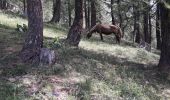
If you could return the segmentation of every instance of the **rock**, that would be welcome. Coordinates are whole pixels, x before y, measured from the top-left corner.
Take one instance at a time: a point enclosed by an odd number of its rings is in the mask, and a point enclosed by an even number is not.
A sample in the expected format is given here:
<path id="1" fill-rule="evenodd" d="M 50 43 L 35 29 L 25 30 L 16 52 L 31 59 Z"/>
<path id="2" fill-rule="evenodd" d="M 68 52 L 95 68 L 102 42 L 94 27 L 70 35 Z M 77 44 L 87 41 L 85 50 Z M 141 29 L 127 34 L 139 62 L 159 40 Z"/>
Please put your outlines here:
<path id="1" fill-rule="evenodd" d="M 40 64 L 47 64 L 51 66 L 51 65 L 55 64 L 56 60 L 56 55 L 54 50 L 50 50 L 49 48 L 42 48 L 40 54 Z"/>

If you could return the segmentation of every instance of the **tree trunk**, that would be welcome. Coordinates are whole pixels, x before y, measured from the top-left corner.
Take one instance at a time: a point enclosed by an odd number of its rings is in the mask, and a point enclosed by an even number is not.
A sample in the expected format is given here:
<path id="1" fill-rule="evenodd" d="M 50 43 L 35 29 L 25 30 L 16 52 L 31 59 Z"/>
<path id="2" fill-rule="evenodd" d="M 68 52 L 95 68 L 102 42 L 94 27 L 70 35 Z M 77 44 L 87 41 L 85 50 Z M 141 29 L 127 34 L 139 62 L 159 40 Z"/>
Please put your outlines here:
<path id="1" fill-rule="evenodd" d="M 71 27 L 67 36 L 67 40 L 70 45 L 74 46 L 78 46 L 79 42 L 80 42 L 82 30 L 83 22 L 83 0 L 75 0 L 75 16 L 73 24 Z"/>
<path id="2" fill-rule="evenodd" d="M 149 11 L 148 10 L 149 6 L 145 3 L 144 2 L 144 7 L 148 8 L 144 11 L 143 15 L 144 13 L 144 18 L 143 16 L 144 20 L 143 18 L 144 23 L 143 21 L 144 33 L 144 41 L 149 44 L 151 44 L 151 34 L 149 30 L 149 19 L 150 21 L 149 16 Z"/>
<path id="3" fill-rule="evenodd" d="M 112 24 L 115 25 L 115 21 L 113 9 L 114 0 L 111 0 L 111 12 Z"/>
<path id="4" fill-rule="evenodd" d="M 138 7 L 137 7 L 134 5 L 133 4 L 134 10 L 134 31 L 133 35 L 135 36 L 135 41 L 136 43 L 140 43 L 141 36 L 140 35 L 140 23 L 139 25 L 140 21 L 140 13 Z"/>
<path id="5" fill-rule="evenodd" d="M 96 17 L 97 19 L 96 14 L 96 5 L 95 0 L 91 0 L 91 28 L 96 25 Z"/>
<path id="6" fill-rule="evenodd" d="M 90 24 L 91 26 L 90 21 L 90 14 L 91 16 L 90 9 L 90 0 L 88 0 L 88 13 L 87 11 L 88 15 L 87 17 L 88 25 L 88 29 L 90 29 Z"/>
<path id="7" fill-rule="evenodd" d="M 160 30 L 161 32 L 160 23 L 160 3 L 157 4 L 156 17 L 156 33 L 157 45 L 157 49 L 160 50 L 161 48 L 161 37 Z"/>
<path id="8" fill-rule="evenodd" d="M 123 22 L 121 12 L 121 7 L 120 9 L 121 5 L 120 2 L 121 4 L 120 0 L 117 0 L 118 10 L 119 23 L 120 28 L 122 28 L 122 24 Z"/>
<path id="9" fill-rule="evenodd" d="M 0 9 L 2 9 L 2 1 L 4 0 L 1 0 L 0 3 Z"/>
<path id="10" fill-rule="evenodd" d="M 53 4 L 53 16 L 51 20 L 51 22 L 58 23 L 60 21 L 60 17 L 61 7 L 61 0 L 52 0 L 54 1 Z"/>
<path id="11" fill-rule="evenodd" d="M 0 3 L 0 8 L 3 9 L 7 9 L 7 1 L 5 0 L 1 0 Z"/>
<path id="12" fill-rule="evenodd" d="M 26 0 L 23 0 L 24 10 L 23 8 L 23 13 L 26 14 Z"/>
<path id="13" fill-rule="evenodd" d="M 166 72 L 169 71 L 170 71 L 170 10 L 168 7 L 167 9 L 164 3 L 161 3 L 160 6 L 161 23 L 161 28 L 162 40 L 161 51 L 161 55 L 160 60 L 158 65 L 161 70 Z"/>
<path id="14" fill-rule="evenodd" d="M 151 44 L 152 38 L 152 24 L 151 19 L 152 21 L 151 16 L 151 14 L 149 12 L 149 20 L 148 18 L 149 22 L 149 29 L 148 40 L 149 44 Z"/>
<path id="15" fill-rule="evenodd" d="M 88 25 L 87 16 L 88 16 L 87 13 L 87 7 L 86 0 L 84 0 L 84 8 L 85 20 L 85 27 L 87 30 L 87 23 Z"/>
<path id="16" fill-rule="evenodd" d="M 27 0 L 27 4 L 28 10 L 27 8 L 28 16 L 28 31 L 25 41 L 23 48 L 22 48 L 20 56 L 23 61 L 24 62 L 35 63 L 39 63 L 40 49 L 42 48 L 43 44 L 43 16 L 41 0 Z"/>
<path id="17" fill-rule="evenodd" d="M 69 22 L 69 26 L 71 26 L 71 7 L 70 0 L 68 0 L 68 12 Z"/>
<path id="18" fill-rule="evenodd" d="M 149 35 L 148 28 L 148 14 L 145 10 L 144 15 L 143 19 L 144 18 L 143 20 L 144 22 L 143 21 L 144 32 L 144 36 L 145 42 L 149 43 L 148 42 L 148 33 Z"/>

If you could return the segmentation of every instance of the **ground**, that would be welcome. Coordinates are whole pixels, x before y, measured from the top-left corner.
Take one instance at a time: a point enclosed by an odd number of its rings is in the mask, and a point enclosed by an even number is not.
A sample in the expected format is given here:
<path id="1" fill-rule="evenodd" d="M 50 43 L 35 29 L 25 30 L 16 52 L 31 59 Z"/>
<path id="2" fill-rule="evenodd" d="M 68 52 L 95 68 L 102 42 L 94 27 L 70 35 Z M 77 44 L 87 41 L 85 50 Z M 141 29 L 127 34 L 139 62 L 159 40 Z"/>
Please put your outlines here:
<path id="1" fill-rule="evenodd" d="M 44 36 L 44 46 L 51 48 L 55 50 L 57 55 L 57 62 L 52 67 L 46 66 L 42 66 L 30 65 L 21 63 L 21 62 L 18 56 L 23 44 L 25 33 L 20 33 L 15 30 L 17 24 L 21 25 L 28 22 L 26 20 L 21 18 L 17 16 L 6 14 L 0 13 L 0 100 L 68 100 L 134 100 L 166 100 L 170 99 L 170 77 L 166 78 L 164 74 L 160 74 L 157 68 L 157 66 L 159 59 L 159 52 L 148 52 L 140 48 L 138 48 L 130 42 L 124 41 L 119 45 L 115 43 L 114 37 L 104 36 L 104 42 L 100 41 L 99 36 L 95 35 L 90 39 L 86 39 L 84 35 L 82 39 L 78 48 L 68 46 L 62 41 L 66 38 L 68 30 L 59 25 L 53 25 L 45 23 Z"/>

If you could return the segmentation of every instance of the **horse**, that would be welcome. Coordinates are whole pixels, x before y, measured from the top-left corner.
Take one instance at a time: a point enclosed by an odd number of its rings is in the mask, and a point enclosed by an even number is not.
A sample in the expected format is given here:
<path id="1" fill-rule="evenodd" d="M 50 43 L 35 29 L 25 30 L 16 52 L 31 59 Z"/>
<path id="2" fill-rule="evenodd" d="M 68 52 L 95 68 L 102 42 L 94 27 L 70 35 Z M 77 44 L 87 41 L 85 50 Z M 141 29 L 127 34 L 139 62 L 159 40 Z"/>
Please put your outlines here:
<path id="1" fill-rule="evenodd" d="M 123 39 L 123 35 L 124 35 L 120 27 L 115 25 L 103 24 L 97 24 L 88 32 L 87 36 L 88 40 L 92 35 L 92 34 L 97 32 L 98 34 L 99 32 L 102 41 L 103 41 L 103 37 L 102 34 L 109 35 L 113 33 L 114 34 L 115 34 L 116 39 L 116 43 L 119 43 L 120 45 L 120 41 L 122 37 Z"/>

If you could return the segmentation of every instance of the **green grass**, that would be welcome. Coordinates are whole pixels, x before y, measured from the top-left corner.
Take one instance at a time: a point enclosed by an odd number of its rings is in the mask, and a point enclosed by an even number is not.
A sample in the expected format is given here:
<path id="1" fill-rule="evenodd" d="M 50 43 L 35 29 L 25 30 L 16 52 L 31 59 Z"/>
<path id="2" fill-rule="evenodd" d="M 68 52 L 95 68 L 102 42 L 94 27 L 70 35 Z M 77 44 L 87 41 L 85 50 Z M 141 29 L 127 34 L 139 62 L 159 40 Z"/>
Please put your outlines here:
<path id="1" fill-rule="evenodd" d="M 95 35 L 89 40 L 83 37 L 80 43 L 79 48 L 71 47 L 65 44 L 63 41 L 66 37 L 68 30 L 63 28 L 59 25 L 47 24 L 49 23 L 44 24 L 44 46 L 54 49 L 56 51 L 58 60 L 55 65 L 51 67 L 47 66 L 36 66 L 26 65 L 20 62 L 18 55 L 22 47 L 24 34 L 16 32 L 15 29 L 16 25 L 19 24 L 27 23 L 27 20 L 17 17 L 12 17 L 6 14 L 1 13 L 0 18 L 5 20 L 0 20 L 0 77 L 1 75 L 0 81 L 2 85 L 0 87 L 0 97 L 5 97 L 1 99 L 4 100 L 14 100 L 23 99 L 33 100 L 31 99 L 42 100 L 46 99 L 51 100 L 59 99 L 70 100 L 91 100 L 89 99 L 98 100 L 159 100 L 170 99 L 169 90 L 170 86 L 169 85 L 170 82 L 168 77 L 166 77 L 157 70 L 157 66 L 159 59 L 159 55 L 137 48 L 136 48 L 131 44 L 123 42 L 119 45 L 115 44 L 114 36 L 112 37 L 104 36 L 104 42 L 101 42 L 99 36 Z"/>

